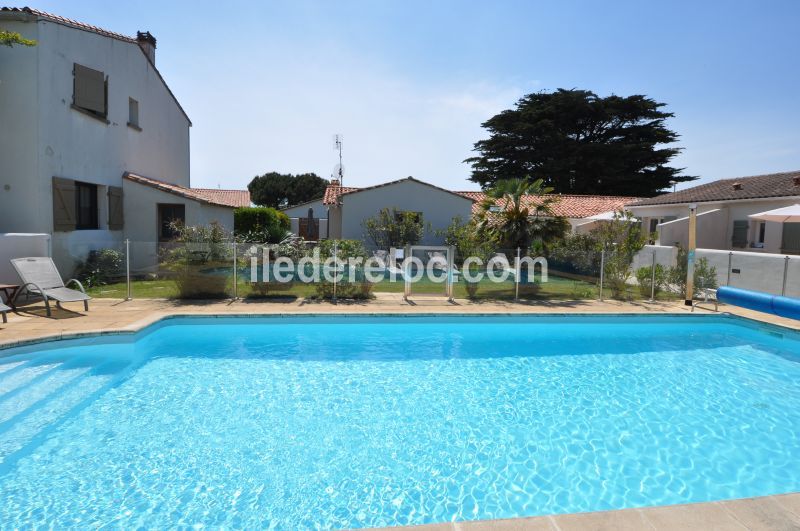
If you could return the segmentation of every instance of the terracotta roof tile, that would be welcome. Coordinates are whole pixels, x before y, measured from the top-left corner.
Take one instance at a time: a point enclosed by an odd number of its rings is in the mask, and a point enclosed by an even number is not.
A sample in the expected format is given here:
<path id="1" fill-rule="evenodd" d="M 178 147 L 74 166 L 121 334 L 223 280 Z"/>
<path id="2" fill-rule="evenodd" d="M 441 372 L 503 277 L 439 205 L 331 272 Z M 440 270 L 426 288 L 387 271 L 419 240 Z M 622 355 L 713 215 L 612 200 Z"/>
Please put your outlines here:
<path id="1" fill-rule="evenodd" d="M 635 197 L 613 196 L 578 195 L 554 194 L 558 200 L 552 205 L 553 210 L 556 215 L 571 218 L 584 218 L 606 212 L 621 210 L 626 204 L 639 199 Z M 473 214 L 477 214 L 481 208 L 481 203 L 487 198 L 484 192 L 465 191 L 457 193 L 474 200 Z M 540 202 L 540 196 L 528 195 L 523 197 L 523 206 L 534 206 Z M 502 205 L 503 200 L 497 200 L 495 204 Z"/>
<path id="2" fill-rule="evenodd" d="M 327 186 L 323 199 L 323 205 L 331 205 L 336 203 L 341 195 L 361 190 L 360 188 L 350 187 L 344 187 L 337 184 L 332 184 Z"/>
<path id="3" fill-rule="evenodd" d="M 789 172 L 761 175 L 720 180 L 652 198 L 642 199 L 627 206 L 642 206 L 693 203 L 793 196 L 800 196 L 800 171 Z"/>
<path id="4" fill-rule="evenodd" d="M 200 189 L 188 188 L 143 176 L 129 172 L 126 172 L 122 177 L 128 180 L 188 199 L 199 202 L 219 206 L 227 207 L 250 206 L 249 192 L 238 190 Z M 246 193 L 247 202 L 244 203 Z"/>
<path id="5" fill-rule="evenodd" d="M 250 192 L 246 190 L 208 189 L 200 188 L 192 188 L 191 190 L 195 191 L 206 197 L 209 201 L 217 204 L 221 204 L 234 207 L 247 207 L 251 206 Z"/>

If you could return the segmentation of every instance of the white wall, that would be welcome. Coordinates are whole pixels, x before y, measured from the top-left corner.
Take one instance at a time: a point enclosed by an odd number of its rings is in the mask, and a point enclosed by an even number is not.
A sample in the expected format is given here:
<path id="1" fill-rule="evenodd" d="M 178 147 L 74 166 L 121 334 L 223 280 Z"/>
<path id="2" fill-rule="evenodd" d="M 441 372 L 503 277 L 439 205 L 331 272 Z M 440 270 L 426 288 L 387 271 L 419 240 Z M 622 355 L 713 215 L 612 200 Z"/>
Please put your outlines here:
<path id="1" fill-rule="evenodd" d="M 122 186 L 122 173 L 129 171 L 189 187 L 189 122 L 137 44 L 118 40 L 46 21 L 24 23 L 4 21 L 2 26 L 39 41 L 36 47 L 0 47 L 0 210 L 0 231 L 35 232 L 53 232 L 52 177 L 58 176 L 105 186 Z M 73 62 L 102 71 L 108 76 L 108 124 L 70 108 L 73 96 Z M 100 212 L 101 230 L 54 233 L 53 250 L 57 263 L 66 264 L 72 260 L 71 251 L 78 247 L 102 247 L 121 240 L 122 233 L 103 230 L 106 219 Z M 127 126 L 129 96 L 139 101 L 140 132 Z M 100 192 L 99 201 L 103 206 L 107 201 L 105 194 Z"/>
<path id="2" fill-rule="evenodd" d="M 45 194 L 38 178 L 38 148 L 37 51 L 35 47 L 9 47 L 1 46 L 0 54 L 0 232 L 50 232 L 52 228 L 51 215 L 39 212 L 38 205 L 44 205 L 51 195 Z M 25 38 L 39 39 L 37 25 L 18 22 L 3 22 L 3 28 L 13 32 L 21 33 Z M 43 221 L 36 220 L 37 214 L 47 219 Z"/>
<path id="3" fill-rule="evenodd" d="M 743 200 L 720 203 L 698 203 L 697 210 L 698 215 L 697 246 L 703 248 L 730 250 L 733 230 L 733 223 L 737 220 L 749 220 L 749 215 L 787 206 L 800 202 L 800 195 L 774 199 Z M 688 244 L 688 204 L 645 207 L 628 207 L 636 217 L 642 219 L 644 230 L 648 230 L 650 218 L 677 217 L 675 221 L 659 225 L 659 245 L 672 245 L 679 243 L 686 248 Z M 781 223 L 767 222 L 765 230 L 765 240 L 763 249 L 746 249 L 754 252 L 777 253 L 781 251 L 783 228 Z M 755 241 L 755 224 L 751 224 L 747 242 L 751 243 Z"/>
<path id="4" fill-rule="evenodd" d="M 9 260 L 16 258 L 48 256 L 51 254 L 50 245 L 50 235 L 46 234 L 0 233 L 0 283 L 9 284 L 20 284 L 21 280 L 12 266 Z"/>
<path id="5" fill-rule="evenodd" d="M 783 283 L 784 268 L 787 267 L 787 255 L 758 252 L 727 251 L 704 249 L 696 249 L 696 259 L 706 258 L 711 266 L 716 267 L 717 279 L 720 286 L 728 285 L 740 288 L 780 295 Z M 790 255 L 788 261 L 786 289 L 786 296 L 795 297 L 800 297 L 800 256 Z M 731 272 L 729 284 L 728 279 L 729 259 Z"/>
<path id="6" fill-rule="evenodd" d="M 323 199 L 318 200 L 287 208 L 282 210 L 288 217 L 292 218 L 307 217 L 309 208 L 313 209 L 314 218 L 327 218 L 327 206 L 323 205 Z"/>
<path id="7" fill-rule="evenodd" d="M 211 205 L 199 202 L 133 182 L 126 179 L 123 185 L 125 219 L 124 238 L 130 239 L 133 246 L 131 250 L 132 268 L 137 270 L 150 268 L 157 263 L 158 221 L 158 204 L 181 204 L 185 206 L 186 225 L 207 225 L 214 221 L 219 223 L 231 234 L 234 227 L 233 208 Z"/>
<path id="8" fill-rule="evenodd" d="M 653 253 L 655 253 L 656 264 L 668 268 L 676 265 L 677 252 L 677 248 L 671 246 L 651 245 L 647 245 L 635 255 L 631 268 L 633 272 L 643 267 L 652 267 L 653 263 Z"/>
<path id="9" fill-rule="evenodd" d="M 383 208 L 395 208 L 406 211 L 422 212 L 425 224 L 430 223 L 434 231 L 446 228 L 455 216 L 460 216 L 465 223 L 471 216 L 472 201 L 464 197 L 441 190 L 416 181 L 404 180 L 394 183 L 341 196 L 341 238 L 364 240 L 363 220 L 374 216 Z M 434 245 L 443 243 L 443 239 L 431 232 L 425 235 L 420 244 Z M 332 231 L 335 225 L 332 218 L 331 225 Z"/>

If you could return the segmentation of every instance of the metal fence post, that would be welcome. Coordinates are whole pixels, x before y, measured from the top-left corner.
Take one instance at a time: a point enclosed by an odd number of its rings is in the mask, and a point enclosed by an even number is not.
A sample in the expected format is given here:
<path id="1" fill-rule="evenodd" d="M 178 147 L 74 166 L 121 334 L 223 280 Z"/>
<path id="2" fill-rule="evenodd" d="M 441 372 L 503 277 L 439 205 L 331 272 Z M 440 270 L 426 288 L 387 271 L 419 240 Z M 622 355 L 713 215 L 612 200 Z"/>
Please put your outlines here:
<path id="1" fill-rule="evenodd" d="M 727 276 L 726 285 L 729 286 L 730 284 L 731 276 L 732 260 L 733 252 L 729 252 L 728 266 L 727 271 Z"/>
<path id="2" fill-rule="evenodd" d="M 449 302 L 454 302 L 454 278 L 453 271 L 455 264 L 455 255 L 456 251 L 455 246 L 449 246 L 448 250 L 447 279 L 448 285 L 447 294 Z"/>
<path id="3" fill-rule="evenodd" d="M 656 252 L 657 251 L 653 250 L 652 255 L 651 278 L 651 293 L 650 302 L 655 302 L 655 291 L 656 269 Z"/>
<path id="4" fill-rule="evenodd" d="M 411 284 L 409 272 L 411 264 L 410 260 L 411 256 L 411 246 L 407 243 L 404 247 L 403 266 L 402 270 L 404 279 L 404 300 L 407 301 L 411 293 Z"/>
<path id="5" fill-rule="evenodd" d="M 605 247 L 601 251 L 600 279 L 599 290 L 599 300 L 603 302 L 603 290 L 604 276 L 605 254 Z"/>
<path id="6" fill-rule="evenodd" d="M 337 256 L 338 246 L 338 240 L 334 240 L 333 253 L 333 264 L 334 268 L 333 281 L 333 291 L 332 302 L 335 304 L 337 301 L 337 291 L 338 269 L 338 260 Z"/>
<path id="7" fill-rule="evenodd" d="M 233 245 L 233 296 L 234 300 L 238 298 L 238 275 L 237 268 L 238 270 L 237 257 L 237 246 L 235 240 L 232 245 Z"/>
<path id="8" fill-rule="evenodd" d="M 131 286 L 130 271 L 130 240 L 126 238 L 125 243 L 126 267 L 126 283 L 127 293 L 126 300 L 132 300 Z"/>
<path id="9" fill-rule="evenodd" d="M 784 260 L 784 268 L 782 285 L 781 296 L 785 296 L 788 273 L 788 269 L 790 257 L 787 255 Z"/>
<path id="10" fill-rule="evenodd" d="M 514 300 L 517 301 L 519 300 L 519 285 L 521 272 L 520 255 L 520 247 L 517 247 L 516 253 L 515 266 L 515 295 Z"/>

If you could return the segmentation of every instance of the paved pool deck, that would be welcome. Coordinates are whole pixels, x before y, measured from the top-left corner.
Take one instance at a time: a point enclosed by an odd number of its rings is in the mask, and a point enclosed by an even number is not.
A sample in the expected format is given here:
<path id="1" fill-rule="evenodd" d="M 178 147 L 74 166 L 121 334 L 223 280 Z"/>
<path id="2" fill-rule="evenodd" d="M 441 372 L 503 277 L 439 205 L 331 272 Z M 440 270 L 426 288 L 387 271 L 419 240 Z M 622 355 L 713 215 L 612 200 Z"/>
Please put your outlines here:
<path id="1" fill-rule="evenodd" d="M 221 315 L 396 314 L 613 314 L 636 314 L 691 313 L 682 302 L 560 301 L 534 302 L 474 302 L 466 300 L 447 301 L 441 298 L 417 297 L 406 303 L 399 294 L 378 294 L 374 300 L 355 302 L 341 301 L 337 304 L 299 299 L 259 301 L 243 300 L 195 301 L 191 302 L 159 299 L 138 299 L 127 301 L 116 299 L 96 299 L 90 302 L 90 312 L 84 312 L 81 304 L 68 304 L 66 309 L 54 309 L 51 319 L 46 317 L 44 306 L 41 302 L 20 306 L 16 312 L 9 312 L 7 324 L 0 324 L 0 348 L 26 343 L 44 338 L 53 339 L 103 333 L 132 332 L 168 316 L 183 315 Z M 410 528 L 420 531 L 545 530 L 660 530 L 664 529 L 701 530 L 779 530 L 800 529 L 800 493 L 727 501 L 526 518 L 435 524 Z M 800 322 L 721 304 L 719 310 L 758 321 L 800 330 Z M 703 305 L 696 313 L 713 313 L 713 305 Z"/>

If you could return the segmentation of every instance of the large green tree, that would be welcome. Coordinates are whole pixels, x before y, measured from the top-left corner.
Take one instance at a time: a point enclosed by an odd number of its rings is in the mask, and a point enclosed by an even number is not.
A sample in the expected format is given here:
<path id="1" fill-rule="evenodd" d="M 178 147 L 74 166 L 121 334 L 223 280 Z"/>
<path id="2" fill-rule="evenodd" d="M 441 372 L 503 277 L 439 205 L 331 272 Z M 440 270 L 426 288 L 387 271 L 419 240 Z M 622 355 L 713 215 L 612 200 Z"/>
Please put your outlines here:
<path id="1" fill-rule="evenodd" d="M 248 186 L 251 196 L 251 201 L 257 205 L 281 208 L 317 199 L 322 197 L 329 182 L 313 173 L 309 173 L 294 175 L 271 172 L 254 178 Z"/>
<path id="2" fill-rule="evenodd" d="M 554 92 L 533 93 L 521 98 L 513 109 L 503 111 L 482 124 L 491 136 L 474 144 L 477 156 L 467 159 L 473 170 L 471 180 L 486 188 L 499 181 L 527 174 L 531 182 L 540 179 L 557 193 L 639 196 L 654 196 L 675 182 L 691 181 L 697 177 L 681 175 L 682 169 L 668 166 L 669 161 L 681 150 L 673 145 L 679 136 L 664 124 L 673 114 L 661 110 L 665 105 L 643 95 L 599 97 L 591 91 L 558 89 Z"/>

